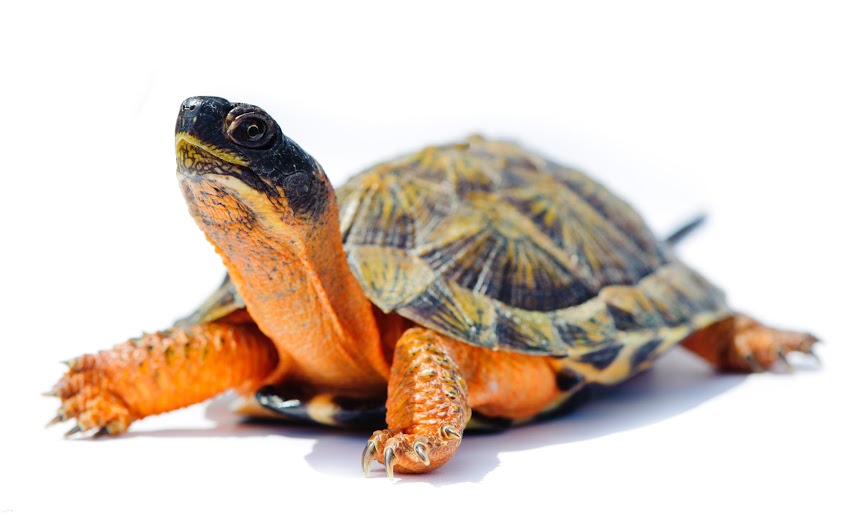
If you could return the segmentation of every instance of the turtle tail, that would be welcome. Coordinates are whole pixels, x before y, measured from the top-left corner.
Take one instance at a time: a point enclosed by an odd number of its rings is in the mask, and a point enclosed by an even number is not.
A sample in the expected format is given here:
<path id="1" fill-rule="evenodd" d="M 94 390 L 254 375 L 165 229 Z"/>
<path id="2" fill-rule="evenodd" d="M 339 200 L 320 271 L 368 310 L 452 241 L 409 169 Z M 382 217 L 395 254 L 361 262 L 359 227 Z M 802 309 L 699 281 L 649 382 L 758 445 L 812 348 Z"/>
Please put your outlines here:
<path id="1" fill-rule="evenodd" d="M 671 246 L 675 246 L 682 241 L 689 235 L 701 227 L 705 222 L 707 218 L 705 214 L 699 214 L 692 219 L 688 221 L 683 225 L 671 233 L 665 240 Z"/>

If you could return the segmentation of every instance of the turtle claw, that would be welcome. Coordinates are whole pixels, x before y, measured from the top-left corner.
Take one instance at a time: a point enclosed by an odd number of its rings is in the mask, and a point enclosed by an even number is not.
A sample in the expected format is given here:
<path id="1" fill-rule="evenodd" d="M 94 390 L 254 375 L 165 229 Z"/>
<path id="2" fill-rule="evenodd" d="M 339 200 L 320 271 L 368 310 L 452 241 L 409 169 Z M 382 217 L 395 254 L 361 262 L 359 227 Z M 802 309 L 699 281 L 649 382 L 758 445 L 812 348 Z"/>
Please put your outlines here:
<path id="1" fill-rule="evenodd" d="M 108 436 L 111 434 L 107 426 L 102 426 L 104 427 L 101 427 L 94 433 L 92 437 L 94 438 L 98 438 L 106 436 Z"/>
<path id="2" fill-rule="evenodd" d="M 423 429 L 417 428 L 415 433 L 407 433 L 391 430 L 385 430 L 374 432 L 363 451 L 362 466 L 364 474 L 368 477 L 372 463 L 376 460 L 383 464 L 388 478 L 394 481 L 396 473 L 421 473 L 434 470 L 449 460 L 456 451 L 460 443 L 461 433 L 455 429 L 458 424 L 452 422 L 440 426 Z"/>
<path id="3" fill-rule="evenodd" d="M 75 425 L 74 427 L 69 430 L 65 433 L 64 434 L 64 438 L 69 438 L 74 435 L 83 431 L 83 430 L 79 425 Z"/>
<path id="4" fill-rule="evenodd" d="M 461 439 L 462 435 L 457 431 L 451 427 L 446 425 L 447 426 L 443 426 L 441 430 L 443 435 L 447 439 Z"/>
<path id="5" fill-rule="evenodd" d="M 395 452 L 394 448 L 390 446 L 386 448 L 384 455 L 384 464 L 388 478 L 392 481 L 394 481 L 394 467 L 396 459 Z"/>
<path id="6" fill-rule="evenodd" d="M 410 461 L 414 462 L 418 461 L 427 468 L 432 464 L 429 455 L 429 445 L 422 440 L 417 440 L 409 447 L 409 438 L 405 435 L 397 435 L 386 439 L 387 446 L 383 450 L 383 454 L 379 461 L 384 464 L 386 473 L 390 480 L 394 480 L 395 468 L 399 463 L 403 465 L 409 457 L 414 453 L 417 458 Z M 366 443 L 361 460 L 361 465 L 365 477 L 369 477 L 372 463 L 378 458 L 382 436 L 378 432 Z M 404 459 L 399 461 L 399 456 Z"/>
<path id="7" fill-rule="evenodd" d="M 63 415 L 61 411 L 59 411 L 54 418 L 47 423 L 45 427 L 47 428 L 52 427 L 52 426 L 64 421 L 65 420 L 65 416 Z"/>
<path id="8" fill-rule="evenodd" d="M 416 442 L 413 447 L 415 452 L 419 458 L 425 466 L 429 466 L 430 462 L 429 458 L 427 454 L 427 448 L 425 444 L 420 442 Z"/>
<path id="9" fill-rule="evenodd" d="M 89 434 L 89 437 L 94 438 L 99 438 L 104 436 L 108 436 L 111 434 L 107 426 L 102 426 L 97 428 L 92 434 Z M 63 435 L 65 438 L 69 438 L 79 433 L 90 431 L 90 429 L 85 429 L 80 425 L 77 424 Z"/>
<path id="10" fill-rule="evenodd" d="M 782 349 L 777 351 L 779 361 L 784 367 L 788 373 L 794 373 L 795 369 L 792 364 L 788 361 L 786 353 Z"/>
<path id="11" fill-rule="evenodd" d="M 743 356 L 743 360 L 746 366 L 751 372 L 756 373 L 760 373 L 765 371 L 765 369 L 755 356 L 754 354 L 748 353 Z"/>
<path id="12" fill-rule="evenodd" d="M 821 366 L 823 364 L 822 360 L 819 356 L 812 348 L 808 348 L 808 349 L 803 351 L 803 353 L 807 355 L 813 359 L 817 365 L 817 366 Z"/>
<path id="13" fill-rule="evenodd" d="M 777 360 L 784 365 L 785 369 L 791 374 L 796 370 L 786 357 L 792 352 L 797 352 L 811 357 L 818 367 L 822 365 L 821 360 L 814 350 L 813 346 L 820 341 L 817 337 L 808 333 L 776 331 L 778 336 L 781 336 L 780 341 L 776 345 Z"/>
<path id="14" fill-rule="evenodd" d="M 124 400 L 113 391 L 108 376 L 96 364 L 96 358 L 92 356 L 84 356 L 65 362 L 69 369 L 59 381 L 43 395 L 59 397 L 61 404 L 56 415 L 47 425 L 49 427 L 61 422 L 75 420 L 76 425 L 66 433 L 64 437 L 69 437 L 81 432 L 96 430 L 101 430 L 105 434 L 118 434 L 124 431 L 134 419 Z M 94 436 L 100 436 L 99 432 Z"/>
<path id="15" fill-rule="evenodd" d="M 365 477 L 369 477 L 371 465 L 375 458 L 377 451 L 377 443 L 373 440 L 369 440 L 364 450 L 361 463 L 363 472 Z"/>

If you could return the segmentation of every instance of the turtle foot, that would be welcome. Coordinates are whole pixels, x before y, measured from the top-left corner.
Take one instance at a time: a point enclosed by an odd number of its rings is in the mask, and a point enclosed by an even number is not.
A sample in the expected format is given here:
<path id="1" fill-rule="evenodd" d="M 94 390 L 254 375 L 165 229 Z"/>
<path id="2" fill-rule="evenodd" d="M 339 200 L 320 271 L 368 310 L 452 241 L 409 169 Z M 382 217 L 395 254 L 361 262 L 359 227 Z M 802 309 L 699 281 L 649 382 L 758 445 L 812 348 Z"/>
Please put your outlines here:
<path id="1" fill-rule="evenodd" d="M 118 434 L 124 432 L 134 419 L 126 404 L 113 390 L 108 376 L 99 363 L 99 357 L 94 355 L 85 355 L 65 363 L 70 368 L 47 395 L 61 398 L 61 406 L 56 415 L 47 425 L 50 426 L 58 423 L 75 419 L 75 424 L 64 436 L 68 437 L 84 432 L 93 431 L 95 436 L 107 434 Z"/>
<path id="2" fill-rule="evenodd" d="M 770 370 L 778 363 L 783 364 L 789 371 L 793 370 L 787 358 L 790 353 L 797 352 L 808 355 L 819 361 L 813 349 L 814 344 L 818 343 L 818 338 L 809 333 L 781 330 L 765 326 L 750 318 L 745 316 L 736 318 L 735 329 L 735 336 L 732 347 L 729 348 L 725 364 L 720 368 L 733 371 L 747 371 L 758 372 Z"/>
<path id="3" fill-rule="evenodd" d="M 62 405 L 52 423 L 75 419 L 77 428 L 72 428 L 69 435 L 94 430 L 99 434 L 118 434 L 126 431 L 131 423 L 140 419 L 191 405 L 233 388 L 246 392 L 254 390 L 276 366 L 278 360 L 275 346 L 253 325 L 208 323 L 189 327 L 177 327 L 131 339 L 108 350 L 82 356 L 66 363 L 69 369 L 48 394 L 60 398 Z"/>
<path id="4" fill-rule="evenodd" d="M 455 453 L 461 441 L 462 433 L 471 415 L 466 383 L 460 369 L 448 351 L 444 339 L 433 331 L 426 329 L 414 328 L 405 331 L 395 348 L 386 404 L 388 430 L 377 431 L 371 437 L 365 448 L 362 460 L 363 473 L 368 475 L 372 463 L 375 459 L 384 464 L 388 478 L 393 479 L 394 472 L 419 473 L 434 470 L 448 461 Z"/>
<path id="5" fill-rule="evenodd" d="M 766 326 L 747 316 L 738 314 L 720 321 L 698 331 L 687 339 L 683 345 L 704 358 L 723 371 L 740 372 L 761 372 L 770 370 L 780 363 L 789 371 L 793 370 L 787 356 L 795 351 L 812 357 L 815 361 L 820 362 L 812 346 L 820 340 L 809 333 L 781 330 Z"/>
<path id="6" fill-rule="evenodd" d="M 407 433 L 385 430 L 375 432 L 369 440 L 364 451 L 362 459 L 362 466 L 364 473 L 368 478 L 371 465 L 376 459 L 385 466 L 385 470 L 389 479 L 394 479 L 394 472 L 409 473 L 421 473 L 433 470 L 447 462 L 455 453 L 461 440 L 461 433 L 456 430 L 458 424 L 445 424 L 440 427 L 438 433 L 432 434 Z"/>

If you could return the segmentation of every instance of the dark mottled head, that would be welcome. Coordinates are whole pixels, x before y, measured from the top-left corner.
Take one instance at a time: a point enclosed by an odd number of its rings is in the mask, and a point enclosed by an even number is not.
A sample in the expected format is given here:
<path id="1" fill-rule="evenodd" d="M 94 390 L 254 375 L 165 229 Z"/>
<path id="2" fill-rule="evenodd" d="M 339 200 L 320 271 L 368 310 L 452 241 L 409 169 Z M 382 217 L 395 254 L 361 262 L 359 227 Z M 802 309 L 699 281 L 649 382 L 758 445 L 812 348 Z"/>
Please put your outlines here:
<path id="1" fill-rule="evenodd" d="M 179 177 L 192 211 L 196 210 L 196 194 L 214 192 L 220 195 L 234 196 L 241 210 L 261 213 L 270 210 L 299 219 L 317 219 L 325 209 L 330 193 L 330 187 L 320 165 L 283 132 L 275 120 L 259 107 L 240 103 L 232 103 L 219 97 L 192 97 L 182 102 L 176 125 L 176 148 Z"/>

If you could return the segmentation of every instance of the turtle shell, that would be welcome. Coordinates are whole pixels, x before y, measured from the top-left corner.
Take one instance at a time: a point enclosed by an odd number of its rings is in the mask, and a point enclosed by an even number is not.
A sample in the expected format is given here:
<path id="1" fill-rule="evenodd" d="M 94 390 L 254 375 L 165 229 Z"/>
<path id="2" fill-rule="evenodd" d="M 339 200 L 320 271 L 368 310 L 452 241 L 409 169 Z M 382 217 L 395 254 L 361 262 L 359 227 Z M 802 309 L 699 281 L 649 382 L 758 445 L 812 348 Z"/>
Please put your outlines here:
<path id="1" fill-rule="evenodd" d="M 429 148 L 364 170 L 338 189 L 341 230 L 350 267 L 370 300 L 386 313 L 395 312 L 423 326 L 478 346 L 538 355 L 581 357 L 586 362 L 609 354 L 614 358 L 627 343 L 650 352 L 681 340 L 692 331 L 721 317 L 727 309 L 722 292 L 675 258 L 669 246 L 655 237 L 639 215 L 626 203 L 581 172 L 552 162 L 511 143 L 472 137 L 463 143 Z"/>

